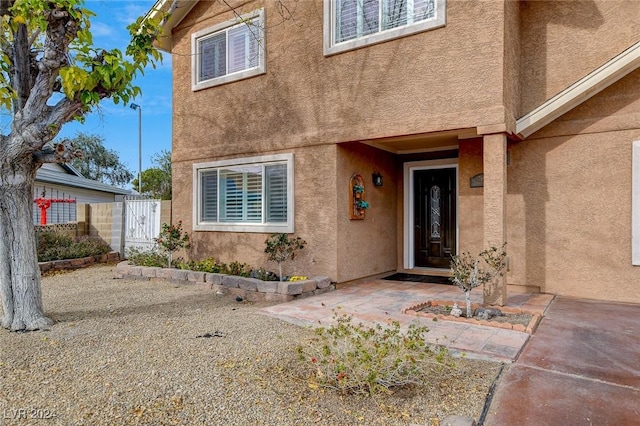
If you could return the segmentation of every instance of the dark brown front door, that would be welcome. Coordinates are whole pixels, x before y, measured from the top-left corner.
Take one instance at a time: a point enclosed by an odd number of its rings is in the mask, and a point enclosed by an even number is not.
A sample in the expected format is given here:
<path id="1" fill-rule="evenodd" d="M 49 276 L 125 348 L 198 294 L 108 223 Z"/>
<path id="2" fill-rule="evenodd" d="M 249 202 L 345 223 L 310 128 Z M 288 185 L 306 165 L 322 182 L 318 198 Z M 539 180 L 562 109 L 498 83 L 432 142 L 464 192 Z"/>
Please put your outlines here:
<path id="1" fill-rule="evenodd" d="M 415 267 L 423 267 L 449 268 L 451 255 L 456 253 L 456 168 L 451 168 L 441 169 L 419 170 L 414 172 L 414 208 Z"/>

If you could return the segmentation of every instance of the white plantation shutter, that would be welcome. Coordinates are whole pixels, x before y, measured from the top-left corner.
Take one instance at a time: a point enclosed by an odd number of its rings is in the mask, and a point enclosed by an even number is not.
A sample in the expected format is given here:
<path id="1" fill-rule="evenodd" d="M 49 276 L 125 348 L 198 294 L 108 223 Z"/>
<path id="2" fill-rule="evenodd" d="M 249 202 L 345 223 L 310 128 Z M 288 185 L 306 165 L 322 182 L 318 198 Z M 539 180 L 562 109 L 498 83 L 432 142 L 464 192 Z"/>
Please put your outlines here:
<path id="1" fill-rule="evenodd" d="M 383 19 L 383 30 L 394 28 L 407 24 L 407 0 L 385 0 L 383 6 L 383 11 L 382 15 Z"/>
<path id="2" fill-rule="evenodd" d="M 238 164 L 234 164 L 233 160 L 222 160 L 217 162 L 194 165 L 198 175 L 197 189 L 199 209 L 196 221 L 196 229 L 205 230 L 229 230 L 238 229 L 242 232 L 259 232 L 265 230 L 276 232 L 292 232 L 293 209 L 291 205 L 293 194 L 288 192 L 293 190 L 293 154 L 279 154 L 238 160 Z"/>
<path id="3" fill-rule="evenodd" d="M 374 33 L 379 31 L 379 0 L 337 0 L 336 27 L 336 41 L 340 42 L 353 39 L 362 36 Z"/>
<path id="4" fill-rule="evenodd" d="M 382 31 L 405 26 L 435 17 L 435 0 L 334 0 L 335 26 L 335 42 L 338 43 L 377 33 Z"/>
<path id="5" fill-rule="evenodd" d="M 200 81 L 214 78 L 222 76 L 226 74 L 226 33 L 223 32 L 199 41 L 200 63 L 200 73 L 199 77 Z"/>
<path id="6" fill-rule="evenodd" d="M 217 214 L 218 190 L 218 174 L 217 170 L 203 172 L 201 175 L 201 211 L 200 215 L 202 221 L 215 222 L 218 220 Z"/>
<path id="7" fill-rule="evenodd" d="M 229 170 L 221 170 L 220 173 L 221 186 L 220 203 L 220 222 L 241 222 L 243 217 L 242 211 L 243 195 L 243 178 L 242 173 Z"/>
<path id="8" fill-rule="evenodd" d="M 221 222 L 256 222 L 260 223 L 262 220 L 262 166 L 250 166 L 248 167 L 237 167 L 232 170 L 226 169 L 220 170 L 221 188 L 222 193 L 220 199 L 221 212 L 220 219 Z"/>
<path id="9" fill-rule="evenodd" d="M 413 22 L 417 22 L 429 19 L 435 17 L 435 0 L 413 0 Z"/>
<path id="10" fill-rule="evenodd" d="M 192 35 L 192 47 L 194 51 L 194 58 L 192 62 L 195 86 L 209 87 L 213 85 L 257 75 L 265 72 L 264 56 L 261 51 L 264 47 L 263 10 L 261 9 L 240 17 L 197 32 Z"/>
<path id="11" fill-rule="evenodd" d="M 340 42 L 352 39 L 357 37 L 357 12 L 358 14 L 357 0 L 337 0 L 336 5 L 337 5 L 336 22 L 336 41 Z"/>
<path id="12" fill-rule="evenodd" d="M 286 164 L 278 164 L 276 165 L 269 165 L 265 167 L 265 179 L 266 213 L 266 222 L 287 222 L 287 168 Z"/>
<path id="13" fill-rule="evenodd" d="M 380 4 L 380 0 L 359 0 L 362 5 L 362 10 L 360 14 L 359 32 L 358 36 L 362 36 L 372 34 L 380 31 L 379 24 Z"/>
<path id="14" fill-rule="evenodd" d="M 258 170 L 247 171 L 244 176 L 245 182 L 245 197 L 244 202 L 246 216 L 244 217 L 244 221 L 262 223 L 262 166 L 259 166 Z"/>
<path id="15" fill-rule="evenodd" d="M 253 22 L 230 29 L 228 34 L 229 42 L 228 50 L 229 52 L 229 73 L 237 72 L 249 68 L 257 66 L 258 60 L 258 51 L 257 47 L 258 43 L 256 39 L 258 35 L 258 28 Z"/>

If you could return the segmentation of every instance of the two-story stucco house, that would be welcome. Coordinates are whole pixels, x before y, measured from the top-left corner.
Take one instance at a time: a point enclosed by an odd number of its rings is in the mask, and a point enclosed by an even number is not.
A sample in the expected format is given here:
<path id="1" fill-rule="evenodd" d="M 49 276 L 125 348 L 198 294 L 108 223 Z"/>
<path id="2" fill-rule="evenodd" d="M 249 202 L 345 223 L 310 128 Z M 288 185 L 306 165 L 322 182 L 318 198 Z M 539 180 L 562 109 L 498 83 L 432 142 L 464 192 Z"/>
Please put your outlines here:
<path id="1" fill-rule="evenodd" d="M 400 271 L 420 273 L 448 267 L 450 255 L 506 243 L 511 267 L 504 282 L 485 289 L 485 302 L 503 303 L 507 284 L 550 293 L 608 300 L 640 302 L 640 70 L 640 4 L 635 0 L 525 1 L 503 0 L 319 0 L 207 1 L 159 0 L 155 8 L 170 12 L 157 46 L 173 55 L 173 217 L 182 220 L 193 238 L 195 256 L 238 260 L 265 267 L 264 240 L 272 232 L 294 233 L 309 242 L 293 273 L 326 274 L 339 283 Z M 357 207 L 362 200 L 370 205 L 363 213 Z"/>

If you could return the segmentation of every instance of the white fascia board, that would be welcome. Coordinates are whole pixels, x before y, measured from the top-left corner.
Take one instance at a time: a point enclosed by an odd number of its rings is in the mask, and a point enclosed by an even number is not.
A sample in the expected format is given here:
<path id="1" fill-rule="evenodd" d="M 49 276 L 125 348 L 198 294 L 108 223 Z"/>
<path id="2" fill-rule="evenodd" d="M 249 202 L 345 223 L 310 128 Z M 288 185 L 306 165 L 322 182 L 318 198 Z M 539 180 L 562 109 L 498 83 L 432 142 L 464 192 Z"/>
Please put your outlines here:
<path id="1" fill-rule="evenodd" d="M 154 19 L 160 14 L 168 13 L 169 15 L 162 23 L 162 31 L 153 44 L 160 50 L 170 53 L 172 48 L 172 29 L 180 23 L 196 4 L 199 0 L 157 0 L 151 10 L 146 14 L 145 19 Z"/>
<path id="2" fill-rule="evenodd" d="M 640 42 L 638 42 L 598 68 L 522 117 L 516 121 L 516 133 L 523 138 L 527 137 L 606 88 L 640 67 Z"/>

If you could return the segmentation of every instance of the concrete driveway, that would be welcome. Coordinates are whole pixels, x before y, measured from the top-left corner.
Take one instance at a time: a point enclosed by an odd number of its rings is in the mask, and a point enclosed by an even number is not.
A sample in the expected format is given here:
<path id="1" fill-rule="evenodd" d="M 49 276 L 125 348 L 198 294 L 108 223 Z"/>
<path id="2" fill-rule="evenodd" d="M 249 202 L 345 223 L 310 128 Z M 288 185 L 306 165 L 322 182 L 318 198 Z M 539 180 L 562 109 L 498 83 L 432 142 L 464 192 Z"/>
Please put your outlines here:
<path id="1" fill-rule="evenodd" d="M 485 422 L 489 426 L 542 425 L 640 425 L 640 305 L 625 304 L 556 297 L 549 307 L 544 318 L 515 363 L 504 372 L 499 382 Z"/>

